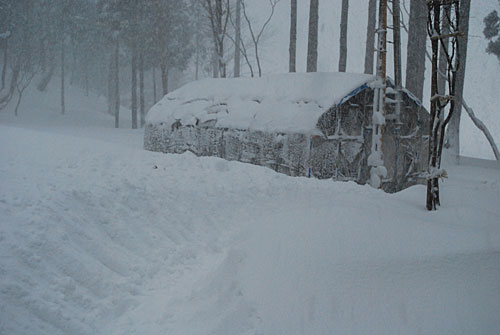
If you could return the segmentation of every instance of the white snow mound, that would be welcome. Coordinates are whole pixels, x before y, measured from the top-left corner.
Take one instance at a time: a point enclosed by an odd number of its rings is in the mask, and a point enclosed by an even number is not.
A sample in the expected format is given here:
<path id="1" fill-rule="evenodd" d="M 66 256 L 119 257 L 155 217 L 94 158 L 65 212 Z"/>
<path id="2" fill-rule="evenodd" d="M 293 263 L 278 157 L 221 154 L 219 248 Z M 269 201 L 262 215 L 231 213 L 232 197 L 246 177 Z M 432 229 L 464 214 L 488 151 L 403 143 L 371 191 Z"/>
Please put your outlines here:
<path id="1" fill-rule="evenodd" d="M 165 123 L 170 124 L 179 121 L 184 125 L 195 125 L 215 121 L 216 126 L 222 128 L 252 129 L 252 130 L 312 133 L 316 132 L 316 124 L 319 117 L 330 108 L 339 102 L 355 89 L 374 80 L 373 76 L 364 74 L 342 73 L 292 73 L 266 76 L 261 78 L 205 79 L 190 83 L 167 95 L 149 111 L 146 121 L 151 124 Z"/>

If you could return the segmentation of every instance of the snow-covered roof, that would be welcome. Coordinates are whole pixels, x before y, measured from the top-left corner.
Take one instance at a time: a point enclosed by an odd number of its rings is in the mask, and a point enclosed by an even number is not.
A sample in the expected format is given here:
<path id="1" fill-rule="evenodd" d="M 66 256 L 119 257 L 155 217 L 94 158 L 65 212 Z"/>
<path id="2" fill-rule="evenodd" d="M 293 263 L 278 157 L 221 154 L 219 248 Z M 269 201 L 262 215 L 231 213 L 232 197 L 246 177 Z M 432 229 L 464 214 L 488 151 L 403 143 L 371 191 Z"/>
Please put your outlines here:
<path id="1" fill-rule="evenodd" d="M 180 121 L 182 125 L 198 125 L 208 122 L 219 128 L 230 128 L 303 133 L 315 133 L 317 121 L 321 115 L 333 106 L 344 101 L 354 91 L 364 85 L 374 81 L 374 76 L 362 74 L 342 73 L 290 73 L 254 78 L 206 79 L 192 82 L 167 95 L 148 112 L 146 121 L 150 124 L 164 123 L 169 124 Z"/>

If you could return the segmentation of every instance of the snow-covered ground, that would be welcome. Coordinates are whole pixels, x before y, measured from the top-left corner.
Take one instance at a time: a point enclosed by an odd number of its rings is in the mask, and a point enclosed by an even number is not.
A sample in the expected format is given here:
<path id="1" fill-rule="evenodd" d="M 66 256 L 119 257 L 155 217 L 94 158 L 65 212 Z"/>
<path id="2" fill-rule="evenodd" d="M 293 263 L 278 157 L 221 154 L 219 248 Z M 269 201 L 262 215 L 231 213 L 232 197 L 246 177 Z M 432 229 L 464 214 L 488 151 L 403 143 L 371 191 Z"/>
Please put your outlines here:
<path id="1" fill-rule="evenodd" d="M 105 103 L 96 97 L 86 98 L 75 91 L 68 98 L 68 115 L 58 115 L 57 97 L 30 91 L 18 117 L 0 113 L 0 334 L 112 334 L 228 334 L 266 335 L 287 334 L 498 334 L 500 330 L 500 169 L 465 166 L 446 166 L 450 177 L 442 183 L 443 208 L 431 214 L 424 209 L 425 189 L 422 185 L 391 195 L 357 184 L 288 177 L 266 168 L 188 154 L 171 155 L 142 151 L 142 130 L 113 129 L 113 118 L 105 113 Z"/>

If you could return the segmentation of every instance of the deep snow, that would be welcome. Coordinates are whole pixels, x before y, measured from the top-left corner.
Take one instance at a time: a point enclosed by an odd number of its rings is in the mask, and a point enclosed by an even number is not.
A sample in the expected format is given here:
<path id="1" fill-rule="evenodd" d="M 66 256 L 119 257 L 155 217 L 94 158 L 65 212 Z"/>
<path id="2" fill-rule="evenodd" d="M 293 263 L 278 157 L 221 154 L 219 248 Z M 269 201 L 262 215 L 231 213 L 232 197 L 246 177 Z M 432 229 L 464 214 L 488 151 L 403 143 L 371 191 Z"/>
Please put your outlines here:
<path id="1" fill-rule="evenodd" d="M 192 82 L 167 95 L 149 110 L 146 120 L 147 124 L 158 124 L 163 122 L 169 125 L 179 121 L 185 126 L 202 124 L 206 122 L 215 122 L 218 128 L 226 128 L 313 134 L 320 133 L 317 128 L 318 118 L 353 91 L 363 85 L 370 84 L 374 81 L 375 77 L 370 75 L 346 73 L 321 73 L 287 74 L 272 75 L 256 78 L 206 79 Z"/>
<path id="2" fill-rule="evenodd" d="M 142 151 L 142 132 L 112 128 L 112 117 L 101 112 L 102 123 L 96 123 L 94 113 L 105 110 L 104 104 L 86 105 L 86 99 L 75 94 L 69 100 L 68 116 L 58 116 L 55 104 L 37 108 L 36 98 L 26 100 L 19 119 L 1 113 L 0 119 L 0 334 L 286 334 L 499 334 L 500 323 L 500 169 L 446 165 L 450 178 L 442 183 L 443 208 L 429 214 L 424 208 L 425 188 L 420 185 L 392 195 L 358 184 L 288 177 L 265 168 L 207 157 L 199 158 L 191 154 L 169 155 Z"/>

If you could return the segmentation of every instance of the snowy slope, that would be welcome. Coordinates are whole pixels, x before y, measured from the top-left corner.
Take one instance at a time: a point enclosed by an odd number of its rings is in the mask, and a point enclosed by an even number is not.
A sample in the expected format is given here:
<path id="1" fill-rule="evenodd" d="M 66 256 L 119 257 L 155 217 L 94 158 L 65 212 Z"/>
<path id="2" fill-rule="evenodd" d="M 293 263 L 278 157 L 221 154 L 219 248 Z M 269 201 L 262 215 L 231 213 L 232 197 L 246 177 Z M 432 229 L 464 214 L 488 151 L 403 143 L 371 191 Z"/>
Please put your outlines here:
<path id="1" fill-rule="evenodd" d="M 18 120 L 2 114 L 0 125 L 0 334 L 287 334 L 497 334 L 500 327 L 500 207 L 500 170 L 466 166 L 448 168 L 450 179 L 443 183 L 443 208 L 432 214 L 424 209 L 425 188 L 420 186 L 392 195 L 355 184 L 287 177 L 265 168 L 192 155 L 166 155 L 141 150 L 141 133 L 93 123 L 92 102 L 100 109 L 104 104 L 81 99 L 81 112 L 57 117 L 57 102 L 40 109 L 25 109 Z M 38 120 L 49 115 L 60 123 L 39 126 Z"/>

